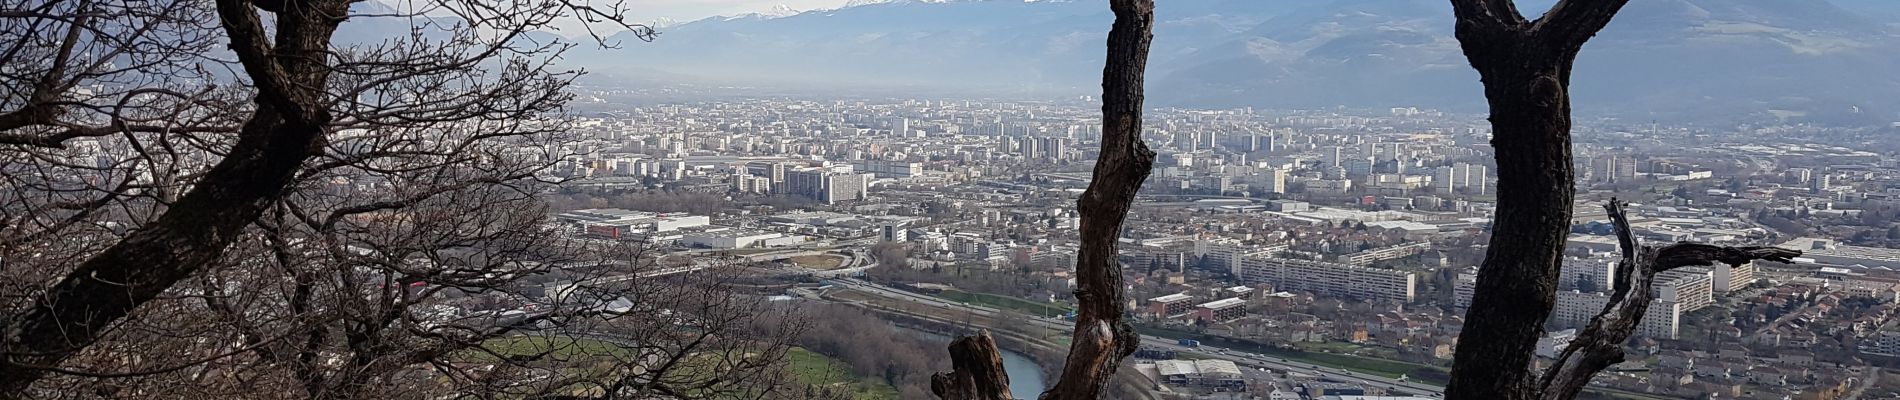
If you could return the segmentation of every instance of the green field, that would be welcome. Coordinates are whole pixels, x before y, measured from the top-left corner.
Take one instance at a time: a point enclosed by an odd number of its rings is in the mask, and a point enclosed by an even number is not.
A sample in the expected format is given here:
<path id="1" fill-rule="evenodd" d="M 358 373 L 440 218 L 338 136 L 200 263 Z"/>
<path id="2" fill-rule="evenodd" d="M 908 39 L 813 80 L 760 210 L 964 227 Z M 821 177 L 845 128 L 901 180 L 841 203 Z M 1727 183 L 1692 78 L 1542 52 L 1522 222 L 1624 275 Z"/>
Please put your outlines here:
<path id="1" fill-rule="evenodd" d="M 1020 312 L 1033 315 L 1046 316 L 1052 316 L 1064 314 L 1073 311 L 1071 307 L 1060 304 L 1040 302 L 993 294 L 948 290 L 936 296 L 946 299 L 970 304 Z"/>
<path id="2" fill-rule="evenodd" d="M 1396 350 L 1390 348 L 1357 344 L 1345 342 L 1300 342 L 1292 344 L 1296 348 L 1311 353 L 1329 353 L 1354 356 L 1365 358 L 1387 360 L 1400 358 Z"/>
<path id="3" fill-rule="evenodd" d="M 495 362 L 497 357 L 536 357 L 540 360 L 578 367 L 561 369 L 569 372 L 601 376 L 609 376 L 619 373 L 611 364 L 586 363 L 588 359 L 596 357 L 614 357 L 624 360 L 631 351 L 624 347 L 603 341 L 583 338 L 529 336 L 490 339 L 482 344 L 487 351 L 471 350 L 460 353 L 465 360 L 476 362 Z M 897 400 L 898 396 L 896 389 L 881 380 L 856 376 L 848 366 L 839 361 L 803 348 L 788 349 L 784 359 L 786 370 L 799 384 L 827 388 L 852 400 Z M 694 367 L 702 363 L 699 356 L 705 356 L 708 360 L 716 354 L 701 354 L 689 358 L 676 372 L 685 376 L 707 372 Z"/>
<path id="4" fill-rule="evenodd" d="M 541 336 L 515 336 L 511 337 L 491 339 L 482 343 L 482 347 L 489 351 L 470 350 L 466 352 L 468 358 L 477 361 L 494 361 L 496 354 L 505 357 L 539 357 L 543 360 L 554 361 L 570 361 L 596 357 L 622 357 L 630 354 L 629 349 L 604 341 L 581 338 Z"/>
<path id="5" fill-rule="evenodd" d="M 850 371 L 849 367 L 839 361 L 802 348 L 792 348 L 786 354 L 787 369 L 801 384 L 844 389 L 848 393 L 848 398 L 855 400 L 894 400 L 898 398 L 898 392 L 892 386 L 876 379 L 858 377 Z"/>

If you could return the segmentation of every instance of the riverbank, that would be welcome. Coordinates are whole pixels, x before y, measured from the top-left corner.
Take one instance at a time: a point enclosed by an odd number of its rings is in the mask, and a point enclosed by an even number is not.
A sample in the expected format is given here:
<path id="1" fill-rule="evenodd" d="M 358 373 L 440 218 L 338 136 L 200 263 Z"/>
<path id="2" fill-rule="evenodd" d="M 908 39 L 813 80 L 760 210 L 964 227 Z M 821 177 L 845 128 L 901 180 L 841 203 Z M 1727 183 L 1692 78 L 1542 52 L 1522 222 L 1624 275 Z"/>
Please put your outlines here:
<path id="1" fill-rule="evenodd" d="M 999 344 L 1000 355 L 1009 381 L 1010 395 L 1020 399 L 1034 399 L 1047 388 L 1047 382 L 1053 378 L 1055 369 L 1043 367 L 1047 364 L 1038 362 L 1019 352 Z M 956 337 L 916 327 L 897 325 L 901 328 L 922 336 L 939 341 L 946 346 Z"/>
<path id="2" fill-rule="evenodd" d="M 896 323 L 923 326 L 929 331 L 955 336 L 972 334 L 981 329 L 989 330 L 1000 348 L 1028 355 L 1042 371 L 1045 381 L 1054 383 L 1059 377 L 1061 366 L 1066 362 L 1070 332 L 1021 323 L 1027 316 L 1004 313 L 993 316 L 949 311 L 847 291 L 823 294 L 826 299 L 862 308 L 886 317 Z M 1128 365 L 1124 365 L 1113 380 L 1109 390 L 1109 398 L 1138 400 L 1157 398 L 1152 382 Z"/>
<path id="3" fill-rule="evenodd" d="M 1036 343 L 1013 332 L 992 330 L 992 336 L 1001 350 L 1022 355 L 1037 369 L 1033 372 L 1038 382 L 1050 382 L 1057 379 L 1066 353 L 1066 348 L 1056 349 L 1051 342 Z M 945 343 L 956 337 L 975 334 L 979 329 L 947 323 L 909 315 L 880 313 L 885 318 L 898 327 L 942 338 Z M 1012 379 L 1012 392 L 1019 373 L 1010 369 L 1005 369 Z M 1032 395 L 1025 398 L 1036 397 Z"/>

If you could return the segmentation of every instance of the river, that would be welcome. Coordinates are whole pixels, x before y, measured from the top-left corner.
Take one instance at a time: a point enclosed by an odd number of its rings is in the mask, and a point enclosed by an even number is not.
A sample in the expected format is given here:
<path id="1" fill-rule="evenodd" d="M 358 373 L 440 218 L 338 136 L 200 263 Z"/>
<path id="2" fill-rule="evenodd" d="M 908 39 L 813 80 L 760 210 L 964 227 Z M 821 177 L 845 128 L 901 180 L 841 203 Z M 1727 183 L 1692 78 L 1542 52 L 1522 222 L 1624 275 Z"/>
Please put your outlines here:
<path id="1" fill-rule="evenodd" d="M 1042 375 L 1040 366 L 1023 354 L 1007 349 L 999 348 L 1004 366 L 1010 382 L 1009 386 L 1012 397 L 1019 399 L 1036 399 L 1046 388 L 1046 384 Z M 942 334 L 906 328 L 910 331 L 927 338 L 943 343 L 947 346 L 951 338 Z"/>

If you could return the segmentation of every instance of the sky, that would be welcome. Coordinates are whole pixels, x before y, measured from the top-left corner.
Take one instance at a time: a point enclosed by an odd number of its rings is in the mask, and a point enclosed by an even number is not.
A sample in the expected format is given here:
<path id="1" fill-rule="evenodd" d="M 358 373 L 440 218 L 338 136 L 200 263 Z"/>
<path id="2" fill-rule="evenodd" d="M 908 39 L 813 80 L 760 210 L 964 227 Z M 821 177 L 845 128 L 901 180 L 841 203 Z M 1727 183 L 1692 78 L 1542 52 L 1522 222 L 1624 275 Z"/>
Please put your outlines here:
<path id="1" fill-rule="evenodd" d="M 680 22 L 686 22 L 712 16 L 729 15 L 768 11 L 778 5 L 784 5 L 799 11 L 834 8 L 844 5 L 848 0 L 627 0 L 626 5 L 630 14 L 638 15 L 637 21 L 650 21 L 665 18 Z"/>
<path id="2" fill-rule="evenodd" d="M 600 5 L 618 4 L 623 7 L 627 18 L 626 22 L 643 24 L 666 20 L 676 23 L 684 23 L 715 16 L 728 16 L 772 11 L 776 6 L 782 5 L 801 12 L 822 9 L 834 9 L 842 7 L 851 0 L 584 0 L 579 2 Z M 553 22 L 553 29 L 547 32 L 574 38 L 584 38 L 589 34 L 579 21 L 570 18 Z M 427 0 L 379 0 L 382 4 L 399 9 L 414 9 L 408 3 L 427 4 Z M 596 24 L 593 28 L 605 30 L 604 34 L 611 34 L 620 30 L 608 24 Z"/>

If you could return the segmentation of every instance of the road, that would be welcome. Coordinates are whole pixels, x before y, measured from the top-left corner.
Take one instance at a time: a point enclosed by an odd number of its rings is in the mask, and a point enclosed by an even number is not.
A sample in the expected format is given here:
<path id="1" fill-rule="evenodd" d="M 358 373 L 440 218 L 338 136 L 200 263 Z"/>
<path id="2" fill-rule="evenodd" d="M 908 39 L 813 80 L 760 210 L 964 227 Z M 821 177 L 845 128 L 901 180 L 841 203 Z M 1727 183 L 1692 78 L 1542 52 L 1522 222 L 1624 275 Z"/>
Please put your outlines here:
<path id="1" fill-rule="evenodd" d="M 1442 396 L 1443 387 L 1416 382 L 1410 382 L 1350 371 L 1339 368 L 1327 367 L 1212 346 L 1190 347 L 1182 346 L 1176 341 L 1158 337 L 1144 335 L 1141 340 L 1143 345 L 1171 350 L 1180 353 L 1192 353 L 1208 358 L 1227 360 L 1247 368 L 1266 368 L 1322 377 L 1333 381 L 1361 383 L 1370 386 L 1417 396 Z M 830 281 L 836 284 L 873 295 L 919 303 L 938 308 L 963 310 L 986 316 L 1000 312 L 993 308 L 971 305 L 901 290 L 853 278 L 844 278 Z M 1027 322 L 1049 328 L 1067 331 L 1072 330 L 1072 324 L 1058 318 L 1043 319 L 1031 317 Z"/>

